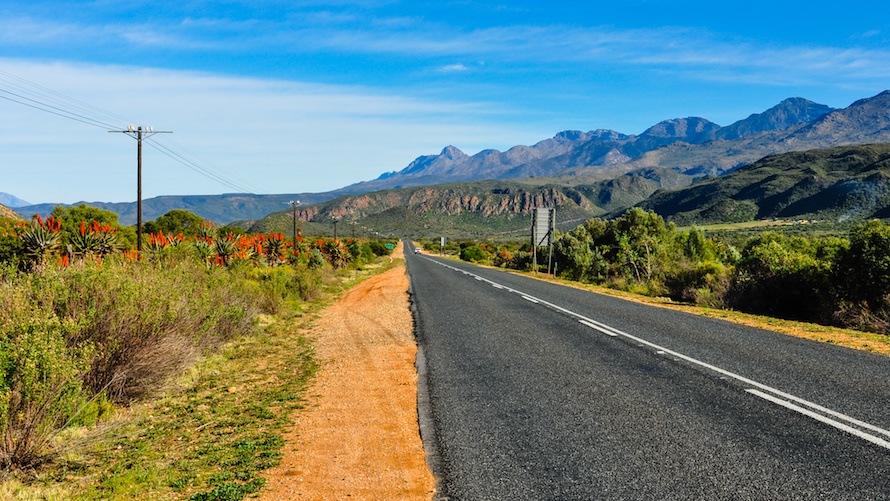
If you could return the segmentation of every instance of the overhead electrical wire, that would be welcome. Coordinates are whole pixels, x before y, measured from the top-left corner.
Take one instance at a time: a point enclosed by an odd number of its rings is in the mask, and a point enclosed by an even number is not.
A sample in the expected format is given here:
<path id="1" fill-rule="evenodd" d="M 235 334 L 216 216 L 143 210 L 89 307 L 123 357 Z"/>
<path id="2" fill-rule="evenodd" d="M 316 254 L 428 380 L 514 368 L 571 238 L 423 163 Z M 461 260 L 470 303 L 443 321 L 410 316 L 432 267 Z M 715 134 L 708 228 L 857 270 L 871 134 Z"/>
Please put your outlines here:
<path id="1" fill-rule="evenodd" d="M 135 123 L 113 113 L 55 91 L 0 69 L 0 99 L 2 99 L 108 131 L 115 130 L 125 130 L 128 126 L 122 125 Z M 242 193 L 253 193 L 254 191 L 230 179 L 211 168 L 187 157 L 184 146 L 172 141 L 173 146 L 165 146 L 155 139 L 146 143 L 170 158 L 199 174 L 218 183 Z"/>
<path id="2" fill-rule="evenodd" d="M 237 192 L 244 193 L 252 193 L 252 190 L 249 189 L 230 181 L 205 167 L 162 144 L 159 141 L 153 140 L 146 143 L 148 145 L 192 170 L 221 184 L 233 189 Z"/>
<path id="3" fill-rule="evenodd" d="M 89 124 L 101 127 L 116 127 L 112 122 L 121 122 L 126 123 L 127 119 L 115 114 L 40 85 L 0 69 L 0 81 L 8 87 L 16 90 L 15 94 L 7 89 L 0 88 L 0 91 L 29 101 L 31 104 L 7 98 L 9 100 L 55 114 L 69 118 L 87 120 Z M 46 101 L 56 104 L 48 104 Z M 78 111 L 71 111 L 72 108 Z M 94 115 L 91 117 L 85 114 Z"/>

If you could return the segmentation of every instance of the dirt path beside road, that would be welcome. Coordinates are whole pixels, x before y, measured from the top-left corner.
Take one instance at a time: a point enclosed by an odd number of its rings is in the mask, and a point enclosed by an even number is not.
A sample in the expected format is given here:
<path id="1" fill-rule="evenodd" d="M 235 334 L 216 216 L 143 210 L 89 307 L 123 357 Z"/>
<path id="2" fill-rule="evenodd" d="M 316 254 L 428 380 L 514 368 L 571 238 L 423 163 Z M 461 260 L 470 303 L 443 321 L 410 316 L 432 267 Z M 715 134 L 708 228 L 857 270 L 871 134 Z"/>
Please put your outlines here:
<path id="1" fill-rule="evenodd" d="M 269 472 L 267 484 L 260 499 L 265 501 L 346 499 L 387 500 L 429 499 L 433 498 L 435 481 L 427 465 L 418 430 L 416 401 L 417 377 L 414 365 L 416 347 L 407 293 L 409 281 L 403 264 L 365 281 L 348 291 L 336 302 L 324 311 L 310 332 L 321 367 L 309 391 L 310 405 L 297 413 L 295 430 L 287 435 L 281 464 Z M 401 244 L 393 255 L 402 257 Z"/>

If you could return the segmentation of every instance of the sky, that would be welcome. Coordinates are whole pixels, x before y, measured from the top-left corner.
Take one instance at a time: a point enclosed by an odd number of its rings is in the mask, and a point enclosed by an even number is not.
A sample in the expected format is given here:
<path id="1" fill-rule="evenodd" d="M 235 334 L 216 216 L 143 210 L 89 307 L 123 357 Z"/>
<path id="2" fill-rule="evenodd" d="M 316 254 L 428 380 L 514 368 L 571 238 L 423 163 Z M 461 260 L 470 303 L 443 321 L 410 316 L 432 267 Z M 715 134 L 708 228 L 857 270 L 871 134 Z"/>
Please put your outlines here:
<path id="1" fill-rule="evenodd" d="M 565 130 L 611 129 L 634 135 L 665 119 L 699 116 L 725 126 L 794 96 L 839 108 L 890 89 L 890 5 L 886 1 L 730 2 L 631 0 L 569 2 L 511 1 L 290 0 L 286 1 L 183 0 L 167 2 L 0 0 L 0 190 L 32 203 L 127 202 L 136 200 L 136 141 L 124 134 L 108 133 L 132 125 L 166 131 L 143 141 L 143 197 L 232 193 L 295 193 L 328 191 L 404 168 L 418 156 L 436 154 L 450 144 L 468 153 L 533 144 Z"/>

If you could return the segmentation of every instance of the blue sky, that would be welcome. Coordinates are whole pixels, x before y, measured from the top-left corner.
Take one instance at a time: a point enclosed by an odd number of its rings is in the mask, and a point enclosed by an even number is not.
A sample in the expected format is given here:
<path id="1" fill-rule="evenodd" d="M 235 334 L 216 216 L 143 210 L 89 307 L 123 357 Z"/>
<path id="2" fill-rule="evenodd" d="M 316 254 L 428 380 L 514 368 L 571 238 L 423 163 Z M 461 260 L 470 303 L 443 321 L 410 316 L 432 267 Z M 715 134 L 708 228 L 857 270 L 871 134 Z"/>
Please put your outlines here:
<path id="1" fill-rule="evenodd" d="M 470 154 L 489 148 L 504 149 L 545 139 L 563 130 L 613 129 L 633 135 L 664 119 L 699 115 L 724 126 L 797 95 L 838 108 L 890 88 L 890 7 L 877 0 L 846 6 L 838 2 L 724 2 L 627 0 L 571 2 L 447 2 L 368 0 L 238 2 L 234 1 L 75 2 L 39 1 L 0 3 L 0 190 L 32 202 L 131 201 L 135 199 L 135 140 L 105 132 L 106 126 L 144 125 L 175 132 L 150 139 L 160 148 L 144 149 L 143 196 L 236 192 L 281 193 L 326 191 L 403 168 L 417 156 L 436 153 L 452 144 Z M 87 118 L 90 125 L 9 101 L 37 102 Z"/>

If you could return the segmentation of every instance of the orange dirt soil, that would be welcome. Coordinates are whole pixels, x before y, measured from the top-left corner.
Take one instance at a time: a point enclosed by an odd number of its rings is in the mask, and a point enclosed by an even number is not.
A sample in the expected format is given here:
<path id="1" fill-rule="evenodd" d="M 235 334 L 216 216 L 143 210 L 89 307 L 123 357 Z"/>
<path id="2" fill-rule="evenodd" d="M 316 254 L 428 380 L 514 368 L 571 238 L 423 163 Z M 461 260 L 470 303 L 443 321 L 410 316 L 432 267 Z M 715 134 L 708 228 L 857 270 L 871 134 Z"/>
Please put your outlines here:
<path id="1" fill-rule="evenodd" d="M 355 499 L 386 500 L 431 499 L 434 494 L 435 479 L 427 465 L 418 429 L 416 401 L 417 377 L 415 366 L 416 346 L 407 292 L 409 281 L 403 264 L 358 284 L 322 313 L 310 332 L 321 367 L 309 390 L 309 405 L 295 415 L 295 429 L 286 435 L 282 462 L 267 473 L 267 484 L 259 499 L 266 501 Z M 402 256 L 402 248 L 400 244 L 393 256 Z"/>

